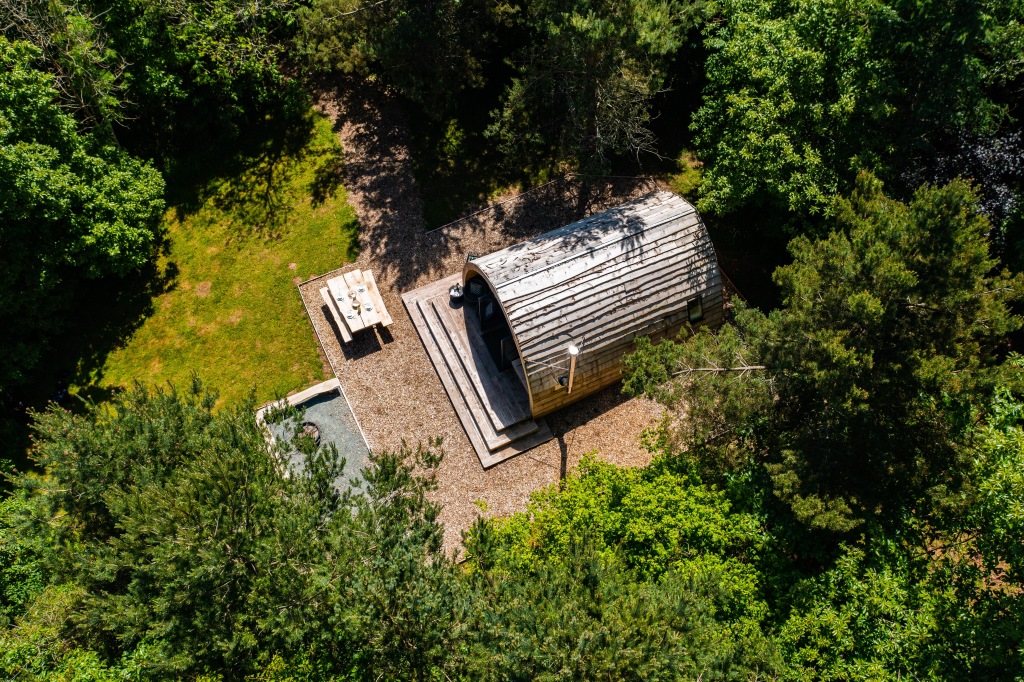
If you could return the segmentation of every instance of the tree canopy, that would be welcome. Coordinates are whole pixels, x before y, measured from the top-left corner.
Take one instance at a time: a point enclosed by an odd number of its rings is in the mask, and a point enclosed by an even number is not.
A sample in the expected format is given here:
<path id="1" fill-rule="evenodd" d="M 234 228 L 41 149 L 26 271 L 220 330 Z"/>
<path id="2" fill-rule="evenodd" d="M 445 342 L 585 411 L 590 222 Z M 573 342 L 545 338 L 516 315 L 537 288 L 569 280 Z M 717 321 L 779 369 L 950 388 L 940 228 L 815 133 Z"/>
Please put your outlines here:
<path id="1" fill-rule="evenodd" d="M 343 465 L 335 451 L 298 436 L 305 465 L 296 469 L 284 448 L 268 442 L 248 403 L 214 413 L 215 397 L 196 383 L 187 392 L 132 390 L 106 406 L 93 406 L 80 416 L 55 408 L 37 417 L 39 472 L 20 476 L 14 494 L 0 504 L 0 555 L 9 560 L 0 573 L 0 607 L 15 626 L 0 632 L 0 671 L 26 679 L 88 666 L 94 679 L 123 674 L 151 680 L 216 673 L 232 680 L 275 671 L 302 671 L 323 679 L 545 678 L 670 676 L 712 671 L 725 676 L 771 663 L 769 647 L 757 625 L 763 608 L 747 606 L 755 578 L 738 562 L 760 543 L 756 520 L 731 513 L 723 496 L 691 486 L 674 492 L 681 479 L 667 471 L 650 475 L 593 466 L 580 473 L 573 496 L 559 502 L 553 491 L 535 502 L 544 519 L 478 524 L 468 545 L 472 558 L 465 571 L 442 552 L 436 504 L 427 500 L 441 453 L 423 448 L 372 455 L 364 488 L 339 490 L 332 483 Z M 659 516 L 660 491 L 686 499 L 714 525 L 701 527 L 682 510 L 648 530 L 643 527 Z M 581 503 L 609 521 L 605 537 L 584 538 L 578 515 L 565 513 Z M 522 545 L 529 535 L 565 537 L 536 554 Z M 641 553 L 624 560 L 614 549 L 630 536 Z M 623 504 L 598 492 L 617 478 Z M 646 532 L 661 537 L 659 549 L 644 550 Z M 689 543 L 698 541 L 709 554 L 688 558 Z M 723 563 L 713 556 L 722 550 L 735 557 Z"/>
<path id="2" fill-rule="evenodd" d="M 779 268 L 774 277 L 782 292 L 782 307 L 766 314 L 754 309 L 741 309 L 734 324 L 716 332 L 705 330 L 682 343 L 642 344 L 628 363 L 627 389 L 685 403 L 699 424 L 697 441 L 712 434 L 750 449 L 771 477 L 775 491 L 811 526 L 844 530 L 884 508 L 889 513 L 919 505 L 943 487 L 955 489 L 975 405 L 1000 381 L 1005 338 L 1022 323 L 1008 305 L 1022 295 L 1022 279 L 999 271 L 989 252 L 987 220 L 979 214 L 973 189 L 959 180 L 944 187 L 922 187 L 908 204 L 887 198 L 878 179 L 863 173 L 854 192 L 834 205 L 833 232 L 817 240 L 799 236 L 789 244 L 794 263 Z M 686 371 L 695 367 L 742 368 L 752 366 L 759 369 L 711 372 L 704 379 Z"/>
<path id="3" fill-rule="evenodd" d="M 37 361 L 42 346 L 60 329 L 60 314 L 66 309 L 61 289 L 81 279 L 126 274 L 149 260 L 158 238 L 157 224 L 163 209 L 163 180 L 151 164 L 134 158 L 94 134 L 80 132 L 75 119 L 63 109 L 52 77 L 31 67 L 40 51 L 23 42 L 10 42 L 0 36 L 0 212 L 3 216 L 0 241 L 6 265 L 0 278 L 0 326 L 4 327 L 0 387 L 19 384 Z"/>
<path id="4" fill-rule="evenodd" d="M 653 98 L 664 87 L 668 63 L 699 18 L 698 10 L 689 3 L 636 0 L 625 2 L 593 1 L 573 4 L 572 8 L 546 0 L 532 0 L 526 4 L 523 21 L 531 36 L 524 48 L 510 59 L 517 70 L 489 132 L 498 140 L 507 155 L 518 161 L 538 155 L 576 161 L 585 171 L 605 167 L 612 156 L 624 153 L 637 154 L 654 152 L 654 138 L 648 126 Z"/>
<path id="5" fill-rule="evenodd" d="M 985 85 L 1011 70 L 1014 60 L 992 59 L 1001 49 L 1018 19 L 1000 21 L 993 10 L 997 4 L 951 1 L 824 2 L 731 0 L 723 4 L 722 20 L 708 26 L 708 82 L 702 106 L 694 120 L 697 148 L 708 166 L 700 207 L 722 213 L 747 205 L 773 207 L 801 217 L 826 210 L 835 194 L 851 191 L 857 171 L 867 168 L 893 183 L 914 164 L 927 166 L 961 134 L 970 136 L 993 130 L 1004 120 L 1005 109 Z"/>
<path id="6" fill-rule="evenodd" d="M 19 680 L 1016 680 L 1024 673 L 1024 360 L 1021 356 L 1024 246 L 1024 4 L 1019 0 L 576 0 L 0 0 L 0 440 L 7 446 L 10 412 L 31 422 L 30 462 L 18 473 L 0 459 L 0 678 Z M 625 361 L 624 390 L 656 399 L 666 408 L 661 424 L 643 435 L 651 463 L 624 469 L 591 452 L 515 514 L 498 519 L 485 506 L 455 548 L 445 542 L 437 474 L 444 456 L 439 440 L 372 453 L 358 487 L 340 483 L 346 464 L 334 449 L 295 432 L 278 443 L 254 417 L 254 399 L 227 404 L 202 385 L 153 388 L 141 383 L 43 407 L 55 367 L 83 367 L 92 349 L 64 354 L 78 331 L 72 317 L 102 287 L 117 308 L 174 279 L 171 242 L 187 231 L 210 230 L 191 250 L 243 260 L 202 211 L 180 221 L 206 200 L 262 202 L 260 211 L 225 209 L 233 228 L 258 228 L 269 205 L 282 214 L 301 201 L 304 236 L 340 218 L 319 203 L 347 177 L 339 148 L 282 181 L 280 159 L 309 155 L 311 95 L 338 96 L 336 130 L 395 158 L 378 165 L 413 172 L 420 196 L 388 172 L 361 184 L 354 210 L 418 210 L 419 200 L 461 213 L 560 173 L 648 175 L 697 196 L 724 272 L 757 283 L 727 305 L 727 324 L 655 343 L 643 338 Z M 271 255 L 278 231 L 255 229 L 257 246 Z M 548 218 L 516 214 L 509 228 L 531 230 Z M 271 275 L 290 287 L 301 259 Z M 249 134 L 274 128 L 274 145 Z M 302 413 L 277 405 L 269 419 Z M 386 219 L 372 234 L 388 239 Z"/>

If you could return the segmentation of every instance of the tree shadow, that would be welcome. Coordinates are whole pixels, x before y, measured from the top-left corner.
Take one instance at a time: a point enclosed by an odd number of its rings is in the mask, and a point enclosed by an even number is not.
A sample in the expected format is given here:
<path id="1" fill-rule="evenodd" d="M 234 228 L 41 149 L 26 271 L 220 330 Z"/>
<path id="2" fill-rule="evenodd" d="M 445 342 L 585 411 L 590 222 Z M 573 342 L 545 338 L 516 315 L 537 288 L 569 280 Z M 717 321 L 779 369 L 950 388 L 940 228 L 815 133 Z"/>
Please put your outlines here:
<path id="1" fill-rule="evenodd" d="M 154 262 L 134 274 L 121 280 L 102 280 L 86 283 L 76 290 L 74 310 L 69 315 L 68 332 L 53 349 L 56 356 L 67 361 L 64 371 L 68 372 L 70 381 L 77 386 L 91 385 L 102 377 L 102 368 L 110 352 L 127 344 L 134 334 L 155 311 L 153 299 L 174 289 L 177 285 L 178 267 L 171 261 L 161 267 Z"/>
<path id="2" fill-rule="evenodd" d="M 584 452 L 578 447 L 571 453 L 570 448 L 574 440 L 571 434 L 567 440 L 566 435 L 632 399 L 623 393 L 621 382 L 616 382 L 600 390 L 545 417 L 548 425 L 558 444 L 560 456 L 559 469 L 559 485 L 563 484 L 570 468 L 576 465 Z"/>
<path id="3" fill-rule="evenodd" d="M 319 206 L 335 196 L 338 190 L 343 184 L 345 172 L 345 162 L 343 154 L 335 153 L 324 160 L 316 169 L 313 180 L 310 186 L 311 199 L 314 206 Z"/>
<path id="4" fill-rule="evenodd" d="M 197 144 L 172 162 L 166 174 L 168 203 L 179 221 L 187 219 L 209 202 L 231 218 L 229 228 L 233 239 L 239 239 L 252 234 L 269 239 L 277 238 L 288 217 L 289 200 L 286 183 L 281 182 L 290 165 L 304 159 L 313 133 L 315 119 L 307 104 L 306 109 L 282 109 L 247 127 L 236 137 Z M 325 178 L 320 191 L 323 196 L 332 189 Z"/>
<path id="5" fill-rule="evenodd" d="M 154 298 L 175 288 L 178 272 L 176 264 L 167 261 L 169 244 L 163 241 L 147 266 L 123 278 L 88 279 L 67 275 L 60 291 L 60 303 L 52 314 L 60 320 L 60 330 L 50 339 L 40 340 L 41 358 L 25 385 L 0 397 L 0 458 L 11 459 L 20 470 L 32 466 L 26 455 L 30 444 L 30 411 L 46 409 L 52 401 L 72 410 L 83 403 L 70 397 L 72 385 L 79 396 L 97 402 L 109 400 L 115 390 L 98 387 L 108 354 L 126 344 L 154 310 Z M 188 150 L 166 160 L 163 168 L 166 185 L 165 199 L 173 214 L 181 220 L 197 212 L 212 198 L 234 208 L 252 202 L 256 207 L 247 215 L 233 210 L 237 232 L 256 230 L 270 238 L 283 224 L 286 203 L 279 189 L 284 160 L 301 154 L 310 141 L 315 120 L 310 110 L 308 96 L 283 99 L 280 107 L 229 137 L 192 140 Z M 325 173 L 317 185 L 322 196 L 337 190 L 337 170 Z M 337 167 L 340 155 L 334 150 L 326 154 L 322 166 Z"/>
<path id="6" fill-rule="evenodd" d="M 53 313 L 61 318 L 60 331 L 42 348 L 40 361 L 26 384 L 0 401 L 0 433 L 4 435 L 0 450 L 0 458 L 10 459 L 20 471 L 33 466 L 26 455 L 30 446 L 31 419 L 30 412 L 43 410 L 54 404 L 75 411 L 83 404 L 71 396 L 71 387 L 76 386 L 79 395 L 95 401 L 108 400 L 114 389 L 101 389 L 95 385 L 107 357 L 114 350 L 123 346 L 154 311 L 153 299 L 176 286 L 177 268 L 172 262 L 159 267 L 155 257 L 150 264 L 129 276 L 118 278 L 66 280 L 62 289 L 63 306 Z M 166 253 L 165 242 L 160 249 Z"/>

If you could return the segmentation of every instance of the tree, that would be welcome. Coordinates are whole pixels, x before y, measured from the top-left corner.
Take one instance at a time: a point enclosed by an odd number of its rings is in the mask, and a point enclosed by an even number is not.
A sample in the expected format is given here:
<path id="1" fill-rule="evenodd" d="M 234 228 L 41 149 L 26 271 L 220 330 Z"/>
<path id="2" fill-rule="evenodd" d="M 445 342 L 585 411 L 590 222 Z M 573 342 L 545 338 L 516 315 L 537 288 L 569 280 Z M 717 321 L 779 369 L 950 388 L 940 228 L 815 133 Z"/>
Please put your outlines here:
<path id="1" fill-rule="evenodd" d="M 426 2 L 405 0 L 364 1 L 360 0 L 317 0 L 297 11 L 299 31 L 296 41 L 299 53 L 312 72 L 350 74 L 360 78 L 379 78 L 411 100 L 423 106 L 428 115 L 439 118 L 451 108 L 453 97 L 465 88 L 481 84 L 481 66 L 477 52 L 485 36 L 491 3 L 482 1 L 430 0 Z"/>
<path id="2" fill-rule="evenodd" d="M 668 62 L 698 18 L 702 5 L 658 0 L 630 0 L 626 2 L 591 0 L 570 6 L 548 0 L 531 0 L 525 5 L 524 24 L 530 36 L 526 47 L 511 59 L 517 73 L 506 92 L 504 102 L 489 130 L 513 163 L 536 165 L 537 157 L 554 161 L 572 161 L 584 169 L 603 167 L 614 154 L 653 152 L 653 135 L 648 127 L 653 97 L 664 87 Z"/>
<path id="3" fill-rule="evenodd" d="M 532 496 L 528 511 L 504 519 L 478 520 L 466 538 L 471 592 L 468 669 L 472 679 L 614 680 L 665 679 L 750 679 L 777 669 L 772 644 L 760 629 L 767 609 L 760 598 L 759 577 L 752 563 L 763 540 L 755 518 L 731 512 L 724 496 L 657 459 L 651 467 L 636 471 L 584 459 L 579 471 L 569 476 L 561 489 L 553 486 Z"/>
<path id="4" fill-rule="evenodd" d="M 23 382 L 52 336 L 60 329 L 60 316 L 70 298 L 63 290 L 82 278 L 122 276 L 140 267 L 152 257 L 163 207 L 163 179 L 152 166 L 79 131 L 75 120 L 62 110 L 52 77 L 32 67 L 40 52 L 25 43 L 11 43 L 0 36 L 0 246 L 6 263 L 0 278 L 0 326 L 4 327 L 0 387 L 8 388 Z"/>
<path id="5" fill-rule="evenodd" d="M 589 537 L 597 550 L 622 551 L 621 560 L 643 578 L 656 580 L 670 569 L 697 558 L 726 557 L 735 561 L 735 566 L 753 561 L 763 549 L 765 538 L 755 515 L 735 512 L 723 493 L 700 484 L 699 479 L 676 471 L 662 459 L 643 469 L 622 468 L 585 457 L 577 470 L 560 485 L 534 493 L 526 512 L 506 519 L 494 529 L 503 548 L 501 561 L 512 570 L 525 570 L 532 564 L 569 555 L 571 546 L 581 546 Z"/>
<path id="6" fill-rule="evenodd" d="M 949 598 L 931 578 L 928 571 L 936 568 L 925 555 L 885 540 L 874 542 L 867 548 L 846 547 L 834 567 L 816 577 L 804 580 L 794 588 L 795 602 L 781 626 L 778 637 L 781 654 L 789 664 L 780 679 L 793 681 L 818 680 L 867 679 L 893 681 L 908 679 L 965 679 L 971 668 L 957 664 L 958 653 L 943 636 L 940 613 Z"/>
<path id="7" fill-rule="evenodd" d="M 207 2 L 131 0 L 0 0 L 0 20 L 5 35 L 32 43 L 39 48 L 34 65 L 53 75 L 62 106 L 73 114 L 84 128 L 120 138 L 131 148 L 152 156 L 168 157 L 177 143 L 201 133 L 224 135 L 276 103 L 287 103 L 292 92 L 280 70 L 280 56 L 291 34 L 293 0 L 214 0 Z"/>
<path id="8" fill-rule="evenodd" d="M 706 165 L 700 208 L 723 214 L 747 206 L 773 208 L 799 220 L 825 211 L 834 195 L 851 191 L 858 169 L 868 169 L 894 183 L 903 171 L 930 165 L 949 139 L 993 132 L 1004 113 L 986 88 L 989 74 L 1015 60 L 989 48 L 1006 43 L 1005 28 L 1015 23 L 1009 15 L 991 11 L 996 4 L 953 0 L 903 1 L 840 0 L 821 3 L 798 0 L 729 0 L 722 5 L 723 21 L 710 26 L 708 37 L 707 87 L 703 105 L 694 120 L 698 151 Z"/>
<path id="9" fill-rule="evenodd" d="M 35 62 L 42 70 L 50 72 L 62 106 L 87 128 L 105 127 L 108 134 L 111 125 L 123 121 L 122 100 L 124 64 L 109 47 L 95 17 L 77 3 L 48 0 L 0 0 L 0 20 L 9 39 L 28 42 L 39 48 Z"/>
<path id="10" fill-rule="evenodd" d="M 442 548 L 437 505 L 426 500 L 441 453 L 425 447 L 372 454 L 363 490 L 338 489 L 335 482 L 344 464 L 334 449 L 294 435 L 287 447 L 269 443 L 248 402 L 214 412 L 216 397 L 196 381 L 188 391 L 148 391 L 139 387 L 77 415 L 55 407 L 37 416 L 36 460 L 42 472 L 21 475 L 0 519 L 0 556 L 12 557 L 13 565 L 0 572 L 0 608 L 16 618 L 16 627 L 0 631 L 0 666 L 5 677 L 30 670 L 40 674 L 68 669 L 79 659 L 98 669 L 153 679 L 216 672 L 228 679 L 242 679 L 264 668 L 310 666 L 324 677 L 426 679 L 435 671 L 458 669 L 462 659 L 452 655 L 463 591 Z M 300 470 L 290 463 L 294 446 L 304 459 Z"/>
<path id="11" fill-rule="evenodd" d="M 627 389 L 675 399 L 690 409 L 698 428 L 684 430 L 677 446 L 700 458 L 710 448 L 713 461 L 740 461 L 752 456 L 771 479 L 774 491 L 808 525 L 842 532 L 879 513 L 896 516 L 909 507 L 924 515 L 946 491 L 959 488 L 965 469 L 964 458 L 972 411 L 1001 379 L 1000 351 L 1008 333 L 1022 326 L 1007 304 L 1021 296 L 1024 280 L 997 272 L 988 249 L 988 221 L 978 213 L 974 191 L 960 180 L 943 187 L 922 187 L 908 204 L 886 198 L 879 180 L 863 173 L 853 195 L 835 203 L 832 233 L 822 239 L 795 238 L 789 246 L 795 262 L 776 270 L 775 279 L 782 291 L 783 307 L 766 315 L 746 308 L 720 332 L 703 331 L 690 339 L 653 348 L 645 342 L 627 363 Z M 688 372 L 693 367 L 731 368 L 745 365 L 764 366 L 757 372 Z"/>
<path id="12" fill-rule="evenodd" d="M 80 0 L 97 19 L 99 30 L 108 37 L 108 45 L 125 64 L 123 108 L 129 123 L 120 132 L 127 146 L 151 156 L 172 160 L 177 149 L 193 144 L 197 135 L 218 138 L 235 135 L 246 122 L 260 120 L 270 112 L 287 109 L 296 92 L 282 72 L 282 56 L 293 31 L 294 0 L 213 0 L 205 2 L 146 0 Z"/>

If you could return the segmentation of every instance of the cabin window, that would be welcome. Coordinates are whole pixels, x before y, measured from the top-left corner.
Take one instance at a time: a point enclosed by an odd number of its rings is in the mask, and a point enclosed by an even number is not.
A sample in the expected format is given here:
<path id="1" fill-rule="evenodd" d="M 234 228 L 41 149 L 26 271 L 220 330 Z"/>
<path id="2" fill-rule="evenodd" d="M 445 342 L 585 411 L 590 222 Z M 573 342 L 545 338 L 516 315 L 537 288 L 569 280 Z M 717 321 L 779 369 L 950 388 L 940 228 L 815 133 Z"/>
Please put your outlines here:
<path id="1" fill-rule="evenodd" d="M 696 323 L 702 320 L 704 316 L 702 301 L 702 296 L 699 295 L 688 300 L 687 305 L 687 309 L 688 319 L 690 323 Z"/>

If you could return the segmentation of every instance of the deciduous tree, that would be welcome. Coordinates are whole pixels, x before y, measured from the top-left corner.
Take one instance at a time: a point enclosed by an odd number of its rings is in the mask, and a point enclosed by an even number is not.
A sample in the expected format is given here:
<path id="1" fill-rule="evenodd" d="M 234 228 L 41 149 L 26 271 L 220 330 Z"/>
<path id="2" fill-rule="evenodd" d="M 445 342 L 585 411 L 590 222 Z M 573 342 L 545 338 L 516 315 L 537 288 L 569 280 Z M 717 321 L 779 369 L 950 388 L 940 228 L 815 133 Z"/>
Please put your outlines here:
<path id="1" fill-rule="evenodd" d="M 163 207 L 163 179 L 153 167 L 79 129 L 75 119 L 63 110 L 51 76 L 33 67 L 40 53 L 33 46 L 0 38 L 0 244 L 5 266 L 0 274 L 0 325 L 3 329 L 0 387 L 13 387 L 24 380 L 52 336 L 61 328 L 60 316 L 70 298 L 61 288 L 71 286 L 82 277 L 122 276 L 138 268 L 152 257 Z"/>
<path id="2" fill-rule="evenodd" d="M 1012 66 L 1016 59 L 1002 53 L 998 66 L 982 57 L 1006 42 L 1005 30 L 1020 19 L 993 12 L 988 3 L 953 0 L 904 1 L 842 0 L 815 3 L 798 0 L 730 0 L 721 4 L 723 21 L 709 24 L 707 78 L 704 102 L 694 121 L 699 154 L 706 165 L 701 208 L 721 213 L 752 205 L 778 209 L 801 221 L 828 208 L 834 194 L 850 192 L 858 169 L 869 169 L 893 183 L 902 171 L 928 164 L 950 139 L 992 131 L 1002 119 L 1002 108 L 985 87 L 992 70 Z"/>

